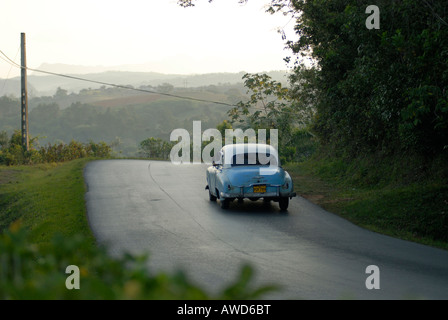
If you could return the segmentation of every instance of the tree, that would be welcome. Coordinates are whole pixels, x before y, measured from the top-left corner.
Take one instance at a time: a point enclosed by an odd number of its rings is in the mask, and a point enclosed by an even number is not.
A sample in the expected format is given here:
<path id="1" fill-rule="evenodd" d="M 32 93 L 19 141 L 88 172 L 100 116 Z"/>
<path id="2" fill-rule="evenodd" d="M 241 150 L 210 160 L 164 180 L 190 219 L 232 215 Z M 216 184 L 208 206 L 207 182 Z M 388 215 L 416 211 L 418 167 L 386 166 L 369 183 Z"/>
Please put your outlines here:
<path id="1" fill-rule="evenodd" d="M 151 138 L 146 139 L 141 142 L 139 147 L 140 153 L 143 157 L 149 158 L 153 158 L 167 160 L 169 156 L 173 143 L 165 141 L 160 138 L 149 137 Z"/>
<path id="2" fill-rule="evenodd" d="M 247 92 L 250 96 L 249 100 L 245 102 L 241 101 L 237 103 L 237 106 L 229 110 L 228 114 L 232 123 L 238 125 L 244 129 L 251 128 L 257 132 L 260 129 L 277 129 L 279 141 L 279 152 L 283 159 L 288 161 L 293 160 L 297 150 L 297 142 L 303 142 L 303 136 L 308 136 L 308 141 L 310 133 L 306 130 L 311 122 L 314 113 L 314 109 L 313 105 L 310 101 L 310 94 L 309 90 L 303 90 L 296 88 L 292 90 L 285 87 L 279 82 L 272 80 L 267 74 L 245 74 L 243 77 L 244 83 L 248 90 Z M 310 74 L 306 75 L 311 78 Z M 296 138 L 300 136 L 300 140 Z"/>
<path id="3" fill-rule="evenodd" d="M 233 129 L 231 123 L 230 123 L 226 120 L 225 120 L 216 126 L 217 129 L 220 133 L 223 138 L 223 141 L 225 138 L 225 130 L 229 129 Z"/>
<path id="4" fill-rule="evenodd" d="M 68 97 L 67 96 L 68 91 L 59 87 L 58 87 L 56 92 L 54 96 L 54 98 L 59 99 Z"/>
<path id="5" fill-rule="evenodd" d="M 6 131 L 1 131 L 0 134 L 0 150 L 2 150 L 8 148 L 9 143 L 9 139 Z"/>
<path id="6" fill-rule="evenodd" d="M 174 86 L 171 84 L 167 83 L 163 83 L 163 84 L 157 86 L 158 91 L 162 93 L 169 93 L 173 91 L 174 90 Z"/>
<path id="7" fill-rule="evenodd" d="M 448 61 L 446 53 L 448 48 L 448 29 L 446 25 L 448 4 L 440 1 L 423 2 L 415 0 L 399 1 L 377 1 L 381 14 L 381 30 L 370 30 L 365 27 L 367 1 L 340 1 L 293 1 L 294 9 L 302 13 L 297 21 L 297 31 L 301 38 L 290 45 L 296 53 L 310 49 L 313 57 L 319 64 L 317 89 L 321 94 L 316 102 L 318 119 L 315 124 L 315 129 L 325 143 L 336 145 L 354 155 L 380 151 L 385 153 L 406 152 L 428 155 L 441 153 L 448 138 Z"/>

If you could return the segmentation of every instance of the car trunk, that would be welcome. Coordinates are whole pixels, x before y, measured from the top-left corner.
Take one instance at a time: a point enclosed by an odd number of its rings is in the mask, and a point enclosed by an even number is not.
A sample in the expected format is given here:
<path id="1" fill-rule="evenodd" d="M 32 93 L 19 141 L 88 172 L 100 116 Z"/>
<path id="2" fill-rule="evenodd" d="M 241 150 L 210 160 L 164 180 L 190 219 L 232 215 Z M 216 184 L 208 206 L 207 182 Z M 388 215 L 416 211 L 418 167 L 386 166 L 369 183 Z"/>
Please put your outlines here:
<path id="1" fill-rule="evenodd" d="M 226 174 L 229 179 L 232 186 L 247 186 L 259 184 L 274 185 L 278 186 L 283 184 L 284 178 L 284 171 L 277 167 L 273 167 L 265 166 L 267 167 L 255 166 L 239 166 L 237 167 L 233 167 L 229 170 L 230 169 L 226 170 Z"/>

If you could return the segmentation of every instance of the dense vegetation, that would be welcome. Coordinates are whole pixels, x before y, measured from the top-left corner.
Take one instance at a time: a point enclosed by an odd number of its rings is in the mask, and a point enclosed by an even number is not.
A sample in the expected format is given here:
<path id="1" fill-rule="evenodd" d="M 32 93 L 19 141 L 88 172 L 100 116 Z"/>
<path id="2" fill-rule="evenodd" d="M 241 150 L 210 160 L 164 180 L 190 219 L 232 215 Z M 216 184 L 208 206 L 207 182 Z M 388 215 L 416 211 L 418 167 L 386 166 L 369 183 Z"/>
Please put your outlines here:
<path id="1" fill-rule="evenodd" d="M 147 266 L 148 255 L 128 254 L 118 258 L 110 256 L 105 248 L 86 245 L 86 239 L 79 236 L 71 237 L 55 236 L 48 246 L 37 246 L 27 240 L 27 232 L 16 223 L 0 235 L 0 260 L 2 264 L 0 270 L 0 300 L 15 300 L 103 300 L 107 299 L 124 300 L 148 299 L 153 300 L 181 300 L 234 299 L 238 300 L 247 299 L 258 299 L 267 293 L 276 290 L 274 286 L 252 287 L 254 272 L 253 268 L 248 265 L 243 266 L 237 278 L 216 294 L 211 294 L 192 282 L 182 270 L 175 273 L 153 272 L 149 271 Z M 68 266 L 78 266 L 80 279 L 78 289 L 69 290 L 65 283 L 69 286 L 77 284 L 70 277 L 73 273 Z"/>
<path id="2" fill-rule="evenodd" d="M 33 137 L 30 142 L 30 147 L 28 151 L 23 148 L 22 141 L 21 132 L 16 130 L 9 139 L 6 131 L 0 132 L 0 165 L 7 165 L 7 166 L 28 164 L 55 163 L 69 161 L 82 158 L 95 157 L 107 158 L 111 156 L 112 151 L 111 146 L 103 142 L 96 143 L 92 141 L 87 143 L 83 143 L 73 140 L 68 144 L 61 142 L 57 144 L 48 144 L 45 146 L 36 147 L 33 145 L 38 139 Z"/>
<path id="3" fill-rule="evenodd" d="M 327 0 L 317 1 L 293 0 L 272 0 L 267 11 L 273 13 L 280 12 L 291 15 L 296 21 L 296 39 L 288 40 L 287 44 L 298 59 L 285 58 L 294 64 L 294 71 L 290 79 L 289 106 L 296 115 L 303 111 L 307 116 L 311 101 L 313 113 L 308 126 L 316 136 L 325 153 L 333 157 L 340 157 L 350 161 L 354 159 L 370 157 L 380 161 L 401 161 L 403 154 L 413 159 L 410 170 L 418 172 L 415 177 L 420 177 L 437 167 L 437 173 L 448 177 L 448 89 L 448 3 L 444 1 L 424 1 L 414 0 L 392 1 Z M 380 29 L 370 29 L 366 28 L 366 8 L 374 3 L 380 10 Z M 306 65 L 301 58 L 305 56 L 313 59 L 314 65 Z M 195 1 L 186 0 L 178 2 L 184 6 L 192 6 Z M 293 123 L 298 121 L 297 117 L 290 117 Z M 264 114 L 272 118 L 275 113 Z M 274 96 L 281 97 L 273 91 Z"/>
<path id="4" fill-rule="evenodd" d="M 289 43 L 296 53 L 312 49 L 312 56 L 318 63 L 315 83 L 317 115 L 313 125 L 323 144 L 331 144 L 340 151 L 355 156 L 365 153 L 379 152 L 385 155 L 406 152 L 410 154 L 424 155 L 431 159 L 440 154 L 446 154 L 448 131 L 448 26 L 443 18 L 448 16 L 448 3 L 441 1 L 424 2 L 415 0 L 397 1 L 375 1 L 380 8 L 381 26 L 379 30 L 370 30 L 365 27 L 366 14 L 365 9 L 371 1 L 292 1 L 292 9 L 303 14 L 298 18 L 297 31 L 300 40 Z"/>

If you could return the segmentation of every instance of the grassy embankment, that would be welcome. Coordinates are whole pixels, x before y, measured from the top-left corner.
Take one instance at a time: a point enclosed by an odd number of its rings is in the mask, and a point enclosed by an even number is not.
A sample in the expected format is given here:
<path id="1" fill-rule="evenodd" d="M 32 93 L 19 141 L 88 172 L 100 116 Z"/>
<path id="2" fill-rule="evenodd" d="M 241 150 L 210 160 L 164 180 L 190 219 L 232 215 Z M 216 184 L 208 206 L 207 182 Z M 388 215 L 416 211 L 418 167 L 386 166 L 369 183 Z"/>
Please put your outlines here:
<path id="1" fill-rule="evenodd" d="M 59 164 L 44 164 L 32 166 L 0 166 L 0 233 L 7 228 L 13 222 L 20 218 L 22 226 L 29 230 L 30 242 L 41 244 L 49 243 L 56 233 L 66 236 L 72 236 L 80 233 L 94 244 L 94 238 L 88 225 L 84 201 L 85 188 L 83 176 L 83 168 L 90 159 L 80 159 Z"/>
<path id="2" fill-rule="evenodd" d="M 408 169 L 416 166 L 415 159 L 408 158 L 398 159 L 387 163 L 372 159 L 360 159 L 350 162 L 315 156 L 311 159 L 303 162 L 285 166 L 293 177 L 295 184 L 295 192 L 329 211 L 339 215 L 360 226 L 376 232 L 407 240 L 441 248 L 448 249 L 448 186 L 443 177 L 446 174 L 441 171 L 446 165 L 434 165 L 432 169 L 426 170 L 426 175 L 415 176 L 416 170 Z"/>

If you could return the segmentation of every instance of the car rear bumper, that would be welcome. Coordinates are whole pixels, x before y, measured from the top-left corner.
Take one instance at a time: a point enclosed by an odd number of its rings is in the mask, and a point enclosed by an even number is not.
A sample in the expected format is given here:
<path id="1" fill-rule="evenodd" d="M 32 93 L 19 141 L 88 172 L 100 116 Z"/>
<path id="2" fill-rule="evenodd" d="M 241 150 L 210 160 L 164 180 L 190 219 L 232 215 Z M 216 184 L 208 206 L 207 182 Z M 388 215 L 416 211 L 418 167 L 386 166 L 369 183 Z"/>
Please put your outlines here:
<path id="1" fill-rule="evenodd" d="M 250 187 L 238 187 L 239 190 L 232 190 L 232 192 L 220 192 L 220 198 L 281 198 L 286 197 L 291 198 L 296 196 L 297 193 L 286 190 L 283 191 L 280 186 L 272 186 L 267 188 L 267 192 L 259 193 L 252 192 L 253 189 Z"/>

